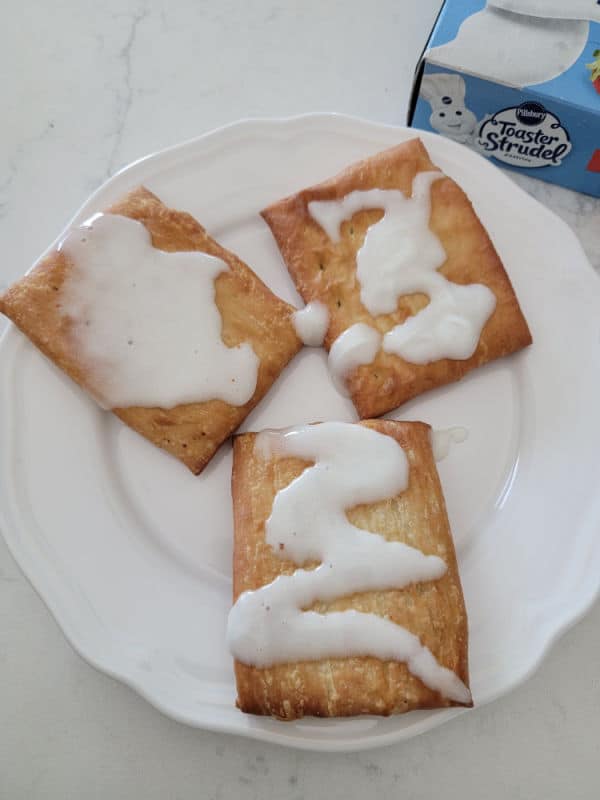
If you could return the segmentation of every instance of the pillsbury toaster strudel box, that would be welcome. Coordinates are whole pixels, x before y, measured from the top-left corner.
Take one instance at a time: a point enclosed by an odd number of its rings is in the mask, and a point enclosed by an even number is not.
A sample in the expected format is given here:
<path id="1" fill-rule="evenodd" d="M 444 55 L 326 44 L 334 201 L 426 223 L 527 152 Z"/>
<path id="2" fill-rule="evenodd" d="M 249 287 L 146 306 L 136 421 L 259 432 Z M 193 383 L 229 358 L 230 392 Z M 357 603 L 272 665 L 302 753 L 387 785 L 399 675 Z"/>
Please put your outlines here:
<path id="1" fill-rule="evenodd" d="M 495 163 L 553 183 L 600 197 L 600 0 L 445 0 L 417 70 L 409 112 L 408 125 L 436 132 L 472 148 Z"/>

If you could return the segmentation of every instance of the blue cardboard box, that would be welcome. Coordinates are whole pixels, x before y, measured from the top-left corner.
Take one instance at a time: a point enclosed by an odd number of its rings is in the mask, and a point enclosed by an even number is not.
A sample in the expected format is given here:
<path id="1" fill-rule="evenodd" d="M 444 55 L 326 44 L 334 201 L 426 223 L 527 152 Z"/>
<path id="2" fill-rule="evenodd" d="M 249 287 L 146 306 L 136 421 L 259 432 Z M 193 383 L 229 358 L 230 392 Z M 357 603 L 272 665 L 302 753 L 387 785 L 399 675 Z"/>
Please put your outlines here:
<path id="1" fill-rule="evenodd" d="M 442 134 L 475 150 L 499 165 L 594 196 L 600 196 L 600 0 L 445 0 L 417 70 L 408 119 L 408 125 Z"/>

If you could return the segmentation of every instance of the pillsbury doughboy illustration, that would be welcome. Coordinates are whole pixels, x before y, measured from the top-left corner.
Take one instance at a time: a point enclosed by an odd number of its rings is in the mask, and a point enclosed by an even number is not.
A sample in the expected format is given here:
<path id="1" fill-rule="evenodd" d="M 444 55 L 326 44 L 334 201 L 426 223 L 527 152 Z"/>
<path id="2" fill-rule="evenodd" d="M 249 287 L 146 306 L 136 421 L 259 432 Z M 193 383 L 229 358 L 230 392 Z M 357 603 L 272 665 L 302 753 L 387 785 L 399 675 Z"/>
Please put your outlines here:
<path id="1" fill-rule="evenodd" d="M 410 126 L 436 132 L 480 154 L 494 164 L 595 196 L 600 198 L 600 0 L 444 0 L 416 71 L 408 118 Z"/>
<path id="2" fill-rule="evenodd" d="M 465 105 L 465 83 L 462 77 L 454 74 L 437 73 L 423 76 L 420 94 L 431 105 L 432 113 L 429 121 L 433 129 L 449 138 L 463 144 L 471 144 L 477 125 L 477 117 Z"/>
<path id="3" fill-rule="evenodd" d="M 588 41 L 590 21 L 600 22 L 600 6 L 597 0 L 488 0 L 487 7 L 464 20 L 455 39 L 429 51 L 428 58 L 436 64 L 476 74 L 485 74 L 507 85 L 521 88 L 549 81 L 565 72 L 577 61 Z"/>

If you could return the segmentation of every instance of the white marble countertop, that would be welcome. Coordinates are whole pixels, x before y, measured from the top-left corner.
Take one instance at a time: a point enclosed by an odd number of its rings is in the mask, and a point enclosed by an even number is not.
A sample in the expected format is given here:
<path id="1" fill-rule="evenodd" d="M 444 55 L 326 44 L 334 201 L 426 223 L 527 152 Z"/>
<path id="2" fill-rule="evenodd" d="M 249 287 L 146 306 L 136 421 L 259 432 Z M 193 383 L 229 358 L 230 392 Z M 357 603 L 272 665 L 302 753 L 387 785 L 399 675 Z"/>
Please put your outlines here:
<path id="1" fill-rule="evenodd" d="M 441 0 L 382 0 L 367 5 L 350 0 L 177 0 L 166 5 L 142 0 L 60 0 L 24 0 L 5 9 L 0 33 L 4 111 L 0 137 L 0 287 L 17 278 L 57 234 L 91 191 L 115 170 L 133 159 L 245 116 L 282 116 L 317 110 L 335 110 L 390 123 L 403 124 L 414 66 Z M 537 673 L 513 694 L 404 744 L 360 754 L 328 755 L 294 752 L 256 742 L 194 730 L 163 717 L 129 689 L 90 668 L 70 648 L 46 608 L 9 555 L 0 538 L 0 798 L 8 800 L 82 798 L 271 798 L 398 796 L 409 798 L 596 798 L 599 790 L 600 724 L 600 605 L 556 644 Z M 575 227 L 594 266 L 600 270 L 600 202 L 522 177 L 517 182 Z"/>

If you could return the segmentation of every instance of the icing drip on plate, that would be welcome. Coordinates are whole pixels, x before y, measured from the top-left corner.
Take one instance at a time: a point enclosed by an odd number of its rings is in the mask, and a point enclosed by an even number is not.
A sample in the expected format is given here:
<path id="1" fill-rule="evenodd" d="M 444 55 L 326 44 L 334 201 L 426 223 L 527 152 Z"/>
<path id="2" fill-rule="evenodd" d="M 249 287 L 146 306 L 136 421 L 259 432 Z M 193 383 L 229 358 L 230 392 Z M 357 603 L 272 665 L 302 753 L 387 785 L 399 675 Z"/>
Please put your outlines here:
<path id="1" fill-rule="evenodd" d="M 91 388 L 100 404 L 107 408 L 135 406 L 171 408 L 181 404 L 219 399 L 236 406 L 246 404 L 255 392 L 259 361 L 250 343 L 228 348 L 221 339 L 222 320 L 215 301 L 215 278 L 230 268 L 224 261 L 202 252 L 165 252 L 152 246 L 150 234 L 141 223 L 120 215 L 98 214 L 68 234 L 59 247 L 72 264 L 60 292 L 61 311 L 72 321 L 71 333 L 77 353 L 90 375 Z"/>
<path id="2" fill-rule="evenodd" d="M 441 461 L 447 457 L 453 444 L 459 444 L 466 441 L 469 434 L 468 429 L 458 426 L 446 429 L 431 430 L 430 434 L 434 458 L 436 462 Z"/>
<path id="3" fill-rule="evenodd" d="M 413 181 L 412 196 L 408 198 L 399 190 L 383 190 L 355 191 L 338 201 L 316 201 L 309 203 L 309 212 L 334 242 L 338 241 L 341 223 L 363 209 L 382 209 L 383 217 L 369 227 L 356 259 L 356 273 L 360 286 L 360 300 L 373 317 L 393 313 L 401 296 L 419 293 L 426 294 L 430 301 L 426 307 L 385 333 L 382 344 L 383 350 L 416 364 L 425 364 L 445 358 L 469 359 L 476 350 L 483 327 L 493 312 L 496 302 L 495 296 L 488 287 L 479 284 L 459 285 L 447 280 L 438 270 L 446 260 L 446 253 L 438 237 L 429 227 L 431 208 L 431 185 L 444 176 L 440 171 L 418 172 Z M 330 365 L 335 383 L 339 386 L 354 367 L 372 361 L 379 349 L 374 346 L 376 336 L 381 335 L 371 326 L 359 322 L 341 334 L 331 348 Z"/>
<path id="4" fill-rule="evenodd" d="M 254 452 L 263 459 L 273 455 L 298 458 L 315 463 L 276 495 L 266 527 L 266 540 L 277 556 L 301 565 L 312 559 L 321 562 L 315 570 L 299 568 L 291 575 L 282 575 L 258 590 L 241 593 L 228 618 L 227 641 L 233 656 L 241 662 L 259 667 L 282 663 L 364 655 L 405 662 L 412 673 L 445 697 L 460 702 L 469 702 L 470 692 L 454 672 L 440 665 L 416 635 L 389 620 L 370 613 L 351 610 L 323 614 L 304 610 L 318 600 L 328 601 L 357 592 L 399 589 L 414 582 L 437 580 L 448 568 L 443 560 L 400 542 L 388 542 L 383 536 L 357 528 L 349 522 L 345 511 L 359 504 L 372 503 L 396 496 L 408 487 L 409 464 L 405 453 L 394 439 L 363 426 L 331 422 L 279 432 L 268 431 L 258 435 Z"/>
<path id="5" fill-rule="evenodd" d="M 306 346 L 316 347 L 320 347 L 323 343 L 329 324 L 329 315 L 327 307 L 319 301 L 313 301 L 308 303 L 305 307 L 297 311 L 293 315 L 293 322 L 297 335 Z"/>
<path id="6" fill-rule="evenodd" d="M 334 342 L 329 352 L 328 365 L 332 379 L 338 391 L 345 396 L 349 395 L 346 383 L 347 376 L 359 366 L 372 363 L 381 347 L 382 337 L 378 330 L 364 323 L 356 323 L 344 331 Z"/>

